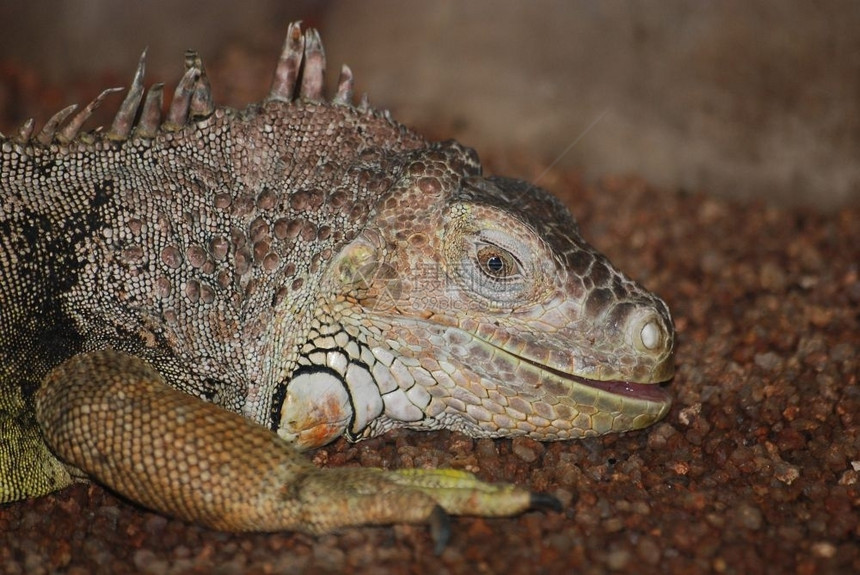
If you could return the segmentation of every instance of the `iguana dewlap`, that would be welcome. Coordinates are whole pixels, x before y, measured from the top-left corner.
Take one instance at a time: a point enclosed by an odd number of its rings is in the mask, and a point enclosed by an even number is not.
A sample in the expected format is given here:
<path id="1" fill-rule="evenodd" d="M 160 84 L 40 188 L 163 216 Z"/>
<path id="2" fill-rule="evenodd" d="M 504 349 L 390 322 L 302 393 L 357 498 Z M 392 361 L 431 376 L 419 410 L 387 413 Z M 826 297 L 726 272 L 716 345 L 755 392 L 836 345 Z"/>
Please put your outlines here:
<path id="1" fill-rule="evenodd" d="M 243 111 L 214 107 L 201 61 L 192 53 L 166 116 L 162 117 L 162 85 L 143 88 L 143 61 L 110 130 L 83 132 L 82 125 L 107 92 L 80 113 L 64 109 L 35 135 L 30 121 L 14 136 L 0 141 L 0 502 L 37 496 L 62 488 L 83 475 L 158 511 L 220 529 L 324 531 L 350 524 L 439 521 L 443 514 L 509 515 L 551 500 L 508 485 L 488 485 L 465 473 L 448 470 L 317 469 L 299 451 L 343 436 L 356 441 L 396 428 L 457 430 L 473 437 L 527 436 L 540 440 L 558 440 L 643 428 L 667 414 L 671 399 L 658 384 L 673 377 L 673 326 L 665 303 L 620 273 L 581 238 L 570 213 L 548 193 L 525 182 L 483 176 L 475 153 L 452 142 L 431 143 L 366 105 L 352 105 L 352 73 L 344 66 L 332 101 L 322 99 L 324 58 L 318 35 L 291 25 L 268 99 Z"/>

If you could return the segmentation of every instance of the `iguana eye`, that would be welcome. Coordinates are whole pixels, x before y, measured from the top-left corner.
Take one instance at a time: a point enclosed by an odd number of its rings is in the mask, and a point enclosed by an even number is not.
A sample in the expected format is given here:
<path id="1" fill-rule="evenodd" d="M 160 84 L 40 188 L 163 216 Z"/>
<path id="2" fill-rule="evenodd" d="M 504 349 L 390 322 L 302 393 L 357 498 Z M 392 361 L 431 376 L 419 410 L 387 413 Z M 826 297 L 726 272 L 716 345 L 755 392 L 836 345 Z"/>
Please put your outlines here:
<path id="1" fill-rule="evenodd" d="M 479 269 L 488 276 L 497 279 L 504 279 L 513 277 L 519 274 L 519 266 L 515 258 L 508 252 L 495 246 L 485 246 L 478 249 L 476 256 L 477 258 Z"/>
<path id="2" fill-rule="evenodd" d="M 443 243 L 446 271 L 455 282 L 450 288 L 459 289 L 465 301 L 473 301 L 483 309 L 500 310 L 511 310 L 530 301 L 535 295 L 534 290 L 551 285 L 545 280 L 543 267 L 535 265 L 535 261 L 544 261 L 545 246 L 527 224 L 495 208 L 483 205 L 455 204 L 452 210 L 452 218 L 446 225 Z"/>

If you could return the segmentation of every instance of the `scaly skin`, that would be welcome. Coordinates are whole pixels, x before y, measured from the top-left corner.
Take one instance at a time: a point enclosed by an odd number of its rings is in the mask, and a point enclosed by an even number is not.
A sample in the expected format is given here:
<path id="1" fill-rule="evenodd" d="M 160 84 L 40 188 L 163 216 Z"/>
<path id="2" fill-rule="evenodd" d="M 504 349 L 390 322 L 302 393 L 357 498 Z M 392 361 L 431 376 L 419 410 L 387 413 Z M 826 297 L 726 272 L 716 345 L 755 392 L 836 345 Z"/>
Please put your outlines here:
<path id="1" fill-rule="evenodd" d="M 94 479 L 154 510 L 219 529 L 323 531 L 360 523 L 431 522 L 439 542 L 445 540 L 444 514 L 511 515 L 536 505 L 556 507 L 554 499 L 508 485 L 489 485 L 466 473 L 449 470 L 316 469 L 298 451 L 344 436 L 357 441 L 397 427 L 457 430 L 474 437 L 529 436 L 543 441 L 643 428 L 665 416 L 671 400 L 657 384 L 672 378 L 674 331 L 666 304 L 620 273 L 582 239 L 569 212 L 546 192 L 521 181 L 483 177 L 476 154 L 452 142 L 431 144 L 380 113 L 351 103 L 352 73 L 343 69 L 334 101 L 322 101 L 323 52 L 317 34 L 291 25 L 268 100 L 241 112 L 213 106 L 202 63 L 193 52 L 166 117 L 161 119 L 161 86 L 143 89 L 143 62 L 112 126 L 103 133 L 84 133 L 81 126 L 106 92 L 79 115 L 64 109 L 36 136 L 29 122 L 15 138 L 0 140 L 0 502 L 49 493 L 83 477 Z"/>

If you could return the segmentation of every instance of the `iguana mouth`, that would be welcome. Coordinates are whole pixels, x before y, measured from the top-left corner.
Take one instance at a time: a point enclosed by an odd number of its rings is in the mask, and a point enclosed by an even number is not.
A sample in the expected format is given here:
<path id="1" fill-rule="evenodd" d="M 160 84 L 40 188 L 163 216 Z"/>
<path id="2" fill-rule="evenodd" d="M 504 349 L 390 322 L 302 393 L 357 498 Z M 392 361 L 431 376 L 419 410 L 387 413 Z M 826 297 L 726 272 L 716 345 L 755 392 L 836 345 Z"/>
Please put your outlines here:
<path id="1" fill-rule="evenodd" d="M 486 342 L 488 344 L 519 360 L 529 364 L 542 371 L 550 373 L 560 379 L 613 395 L 641 401 L 670 405 L 672 401 L 671 394 L 661 384 L 667 383 L 671 377 L 664 381 L 646 382 L 636 382 L 624 380 L 603 380 L 593 379 L 569 373 L 520 355 L 515 354 Z"/>
<path id="2" fill-rule="evenodd" d="M 664 404 L 671 404 L 671 396 L 667 389 L 663 388 L 660 384 L 666 382 L 641 383 L 619 380 L 610 380 L 606 381 L 590 379 L 583 377 L 554 371 L 544 366 L 548 371 L 553 371 L 563 378 L 574 381 L 582 385 L 614 395 L 645 401 Z"/>

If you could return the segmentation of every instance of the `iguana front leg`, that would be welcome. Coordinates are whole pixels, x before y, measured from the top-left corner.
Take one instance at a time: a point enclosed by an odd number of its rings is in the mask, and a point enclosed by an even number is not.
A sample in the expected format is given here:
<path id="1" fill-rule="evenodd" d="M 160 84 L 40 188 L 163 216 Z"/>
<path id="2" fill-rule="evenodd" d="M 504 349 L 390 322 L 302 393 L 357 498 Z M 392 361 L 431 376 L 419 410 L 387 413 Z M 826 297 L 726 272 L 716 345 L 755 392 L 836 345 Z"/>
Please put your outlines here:
<path id="1" fill-rule="evenodd" d="M 450 470 L 414 470 L 392 471 L 363 468 L 321 469 L 313 465 L 292 446 L 270 431 L 240 416 L 169 387 L 159 373 L 139 358 L 108 349 L 76 356 L 50 372 L 36 396 L 36 416 L 47 443 L 57 456 L 114 490 L 151 509 L 220 530 L 239 531 L 295 530 L 317 534 L 348 525 L 428 522 L 445 525 L 445 513 L 490 516 L 514 515 L 536 505 L 556 507 L 554 498 L 531 493 L 511 485 L 495 485 L 482 482 L 469 473 Z M 447 537 L 443 530 L 434 534 L 439 542 Z"/>

